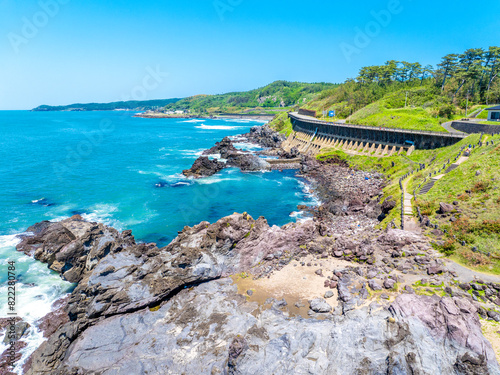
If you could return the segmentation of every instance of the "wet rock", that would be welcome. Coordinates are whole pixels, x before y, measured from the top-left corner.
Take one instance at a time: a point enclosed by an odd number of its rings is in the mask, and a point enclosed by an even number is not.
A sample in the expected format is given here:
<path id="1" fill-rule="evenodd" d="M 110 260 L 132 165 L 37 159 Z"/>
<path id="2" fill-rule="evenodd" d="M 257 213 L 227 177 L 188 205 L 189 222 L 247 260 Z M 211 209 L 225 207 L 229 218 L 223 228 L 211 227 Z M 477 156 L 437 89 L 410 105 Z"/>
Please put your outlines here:
<path id="1" fill-rule="evenodd" d="M 47 338 L 57 331 L 60 327 L 69 322 L 69 318 L 68 314 L 66 310 L 69 299 L 69 296 L 67 296 L 54 302 L 51 308 L 51 312 L 36 322 L 37 327 L 43 332 L 43 336 Z"/>
<path id="2" fill-rule="evenodd" d="M 240 168 L 243 171 L 254 171 L 269 170 L 271 165 L 263 159 L 253 154 L 238 152 L 232 152 L 227 155 L 227 164 L 228 166 Z"/>
<path id="3" fill-rule="evenodd" d="M 205 156 L 201 156 L 196 160 L 191 168 L 183 171 L 182 173 L 187 177 L 199 178 L 211 176 L 225 168 L 226 164 L 215 159 L 211 160 Z"/>
<path id="4" fill-rule="evenodd" d="M 7 331 L 10 333 L 4 335 L 3 342 L 4 345 L 8 345 L 11 339 L 9 336 L 10 335 L 15 333 L 15 341 L 18 341 L 23 337 L 29 333 L 30 327 L 31 327 L 29 323 L 22 321 L 16 323 L 13 327 L 15 329 L 11 330 L 10 326 L 7 327 Z"/>
<path id="5" fill-rule="evenodd" d="M 284 135 L 272 130 L 267 124 L 262 126 L 255 126 L 251 128 L 249 133 L 242 135 L 250 141 L 258 144 L 263 147 L 267 147 L 276 148 L 280 147 L 282 143 L 286 138 Z"/>
<path id="6" fill-rule="evenodd" d="M 229 137 L 224 137 L 221 141 L 216 143 L 213 147 L 203 152 L 203 155 L 214 155 L 219 154 L 222 159 L 227 159 L 229 153 L 232 152 L 238 152 L 238 149 L 235 148 L 232 142 Z"/>

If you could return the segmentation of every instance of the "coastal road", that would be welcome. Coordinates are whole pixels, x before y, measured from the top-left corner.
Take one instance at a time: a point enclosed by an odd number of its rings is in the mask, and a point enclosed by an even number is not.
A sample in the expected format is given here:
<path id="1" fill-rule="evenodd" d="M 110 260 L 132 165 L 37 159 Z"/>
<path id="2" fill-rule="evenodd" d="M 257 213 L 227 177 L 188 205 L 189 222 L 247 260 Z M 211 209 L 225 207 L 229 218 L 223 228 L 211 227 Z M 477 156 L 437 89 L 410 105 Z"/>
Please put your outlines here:
<path id="1" fill-rule="evenodd" d="M 457 273 L 458 275 L 458 279 L 466 282 L 470 282 L 476 279 L 481 280 L 485 282 L 491 282 L 500 283 L 500 276 L 487 274 L 475 271 L 465 267 L 449 259 L 442 258 L 444 261 L 448 269 Z"/>

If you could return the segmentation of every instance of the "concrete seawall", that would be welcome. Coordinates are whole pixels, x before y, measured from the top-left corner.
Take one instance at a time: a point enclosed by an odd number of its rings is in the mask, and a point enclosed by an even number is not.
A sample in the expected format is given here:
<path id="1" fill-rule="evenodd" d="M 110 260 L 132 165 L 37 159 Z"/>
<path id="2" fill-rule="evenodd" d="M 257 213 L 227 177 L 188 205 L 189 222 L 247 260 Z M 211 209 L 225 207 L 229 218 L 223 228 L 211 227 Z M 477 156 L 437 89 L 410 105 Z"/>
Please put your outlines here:
<path id="1" fill-rule="evenodd" d="M 453 134 L 444 132 L 415 131 L 402 129 L 384 128 L 328 122 L 315 119 L 307 116 L 303 116 L 296 113 L 289 113 L 294 130 L 304 132 L 317 134 L 315 137 L 332 138 L 343 140 L 355 143 L 372 143 L 392 147 L 408 147 L 413 144 L 416 149 L 433 149 L 452 145 L 465 138 L 465 135 Z"/>
<path id="2" fill-rule="evenodd" d="M 477 133 L 500 134 L 500 121 L 499 125 L 495 125 L 481 124 L 475 122 L 455 121 L 451 125 L 452 128 L 459 131 L 469 134 Z"/>

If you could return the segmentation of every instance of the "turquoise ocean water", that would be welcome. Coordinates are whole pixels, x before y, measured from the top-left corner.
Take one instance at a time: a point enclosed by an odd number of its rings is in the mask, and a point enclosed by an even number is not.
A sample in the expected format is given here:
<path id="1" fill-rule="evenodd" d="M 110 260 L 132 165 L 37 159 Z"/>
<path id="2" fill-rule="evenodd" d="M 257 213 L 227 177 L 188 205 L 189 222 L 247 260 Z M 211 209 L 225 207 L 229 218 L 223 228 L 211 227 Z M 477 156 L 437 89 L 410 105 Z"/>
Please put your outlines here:
<path id="1" fill-rule="evenodd" d="M 197 180 L 187 180 L 180 173 L 190 167 L 202 151 L 211 147 L 225 136 L 234 136 L 248 132 L 251 126 L 263 124 L 251 121 L 217 120 L 154 119 L 133 118 L 134 112 L 52 112 L 0 111 L 0 292 L 1 304 L 0 317 L 6 316 L 7 286 L 7 261 L 16 260 L 18 276 L 18 313 L 32 323 L 49 312 L 53 301 L 71 290 L 71 286 L 41 264 L 15 251 L 16 235 L 34 223 L 44 220 L 59 220 L 78 213 L 89 220 L 104 222 L 120 230 L 132 229 L 137 241 L 157 242 L 160 247 L 168 244 L 185 225 L 193 225 L 205 220 L 213 222 L 234 212 L 247 212 L 255 218 L 265 216 L 270 224 L 282 225 L 301 217 L 296 208 L 297 204 L 314 204 L 314 198 L 308 194 L 306 184 L 295 176 L 295 171 L 243 173 L 236 169 L 227 169 L 213 176 Z M 42 339 L 33 326 L 21 364 Z M 260 150 L 256 145 L 240 143 L 236 147 L 252 151 Z M 0 342 L 0 352 L 6 348 Z"/>

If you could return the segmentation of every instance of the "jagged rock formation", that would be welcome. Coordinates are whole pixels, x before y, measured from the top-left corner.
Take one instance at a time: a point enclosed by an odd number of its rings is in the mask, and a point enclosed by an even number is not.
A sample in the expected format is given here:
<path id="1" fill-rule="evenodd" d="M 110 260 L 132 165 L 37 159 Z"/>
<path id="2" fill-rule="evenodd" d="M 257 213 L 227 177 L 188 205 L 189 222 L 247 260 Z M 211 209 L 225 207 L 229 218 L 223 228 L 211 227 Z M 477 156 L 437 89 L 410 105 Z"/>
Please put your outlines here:
<path id="1" fill-rule="evenodd" d="M 212 155 L 219 154 L 221 158 L 226 159 L 227 159 L 229 153 L 232 152 L 238 152 L 238 149 L 235 148 L 232 142 L 229 137 L 224 137 L 221 141 L 216 143 L 213 147 L 203 152 L 203 155 Z"/>
<path id="2" fill-rule="evenodd" d="M 210 176 L 218 172 L 226 167 L 226 164 L 217 160 L 218 159 L 212 160 L 205 156 L 201 156 L 196 160 L 191 168 L 183 171 L 182 173 L 187 177 L 199 178 L 206 177 Z"/>
<path id="3" fill-rule="evenodd" d="M 331 254 L 341 250 L 348 256 L 358 256 L 359 251 L 378 256 L 412 246 L 419 253 L 428 245 L 418 236 L 399 230 L 382 233 L 373 244 L 355 243 L 340 239 L 334 242 L 321 236 L 314 221 L 271 228 L 263 217 L 255 220 L 246 214 L 234 214 L 213 224 L 203 222 L 193 227 L 186 227 L 172 243 L 160 249 L 153 244 L 137 244 L 129 231 L 120 232 L 101 224 L 85 222 L 78 216 L 56 223 L 42 222 L 30 228 L 34 236 L 25 236 L 18 249 L 43 261 L 67 279 L 78 283 L 66 304 L 67 319 L 57 314 L 60 326 L 47 329 L 49 338 L 32 356 L 26 368 L 28 374 L 133 374 L 138 373 L 171 374 L 251 374 L 255 373 L 276 374 L 368 374 L 377 373 L 412 374 L 500 374 L 491 346 L 482 335 L 476 307 L 468 300 L 460 297 L 419 296 L 411 293 L 400 295 L 392 304 L 363 306 L 369 294 L 362 280 L 379 278 L 384 272 L 375 268 L 338 271 L 327 279 L 337 285 L 340 307 L 332 311 L 325 301 L 311 301 L 312 317 L 327 318 L 323 320 L 290 317 L 277 306 L 265 311 L 236 293 L 236 288 L 226 276 L 244 271 L 254 272 L 276 266 L 275 259 L 284 259 L 282 255 L 291 251 L 290 257 L 297 257 L 306 247 L 311 252 L 321 251 L 321 245 Z M 393 286 L 387 277 L 379 282 L 386 288 Z"/>
<path id="4" fill-rule="evenodd" d="M 270 169 L 270 165 L 263 159 L 253 154 L 237 152 L 230 152 L 227 157 L 227 164 L 228 166 L 240 168 L 243 171 L 255 171 L 266 170 Z"/>
<path id="5" fill-rule="evenodd" d="M 262 146 L 262 147 L 279 148 L 283 142 L 286 138 L 284 135 L 272 130 L 267 124 L 262 126 L 255 126 L 251 128 L 249 133 L 242 135 L 252 142 L 256 143 Z"/>

